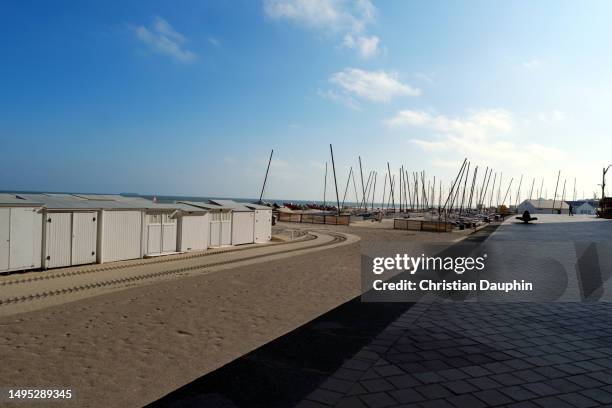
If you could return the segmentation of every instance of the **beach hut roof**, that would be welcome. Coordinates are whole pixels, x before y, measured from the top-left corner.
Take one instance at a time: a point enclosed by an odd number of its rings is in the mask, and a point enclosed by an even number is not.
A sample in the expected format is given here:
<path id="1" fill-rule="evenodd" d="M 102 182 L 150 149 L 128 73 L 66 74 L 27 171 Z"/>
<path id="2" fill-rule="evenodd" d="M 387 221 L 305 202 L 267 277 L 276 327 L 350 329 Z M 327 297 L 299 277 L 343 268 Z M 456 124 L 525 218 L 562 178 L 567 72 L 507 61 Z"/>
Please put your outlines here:
<path id="1" fill-rule="evenodd" d="M 272 210 L 272 207 L 253 203 L 246 203 L 243 205 L 250 209 L 257 210 Z"/>
<path id="2" fill-rule="evenodd" d="M 15 206 L 36 207 L 41 207 L 42 203 L 38 201 L 24 198 L 20 198 L 20 197 L 14 194 L 4 193 L 0 193 L 0 206 L 10 206 L 17 207 Z"/>
<path id="3" fill-rule="evenodd" d="M 63 210 L 81 210 L 112 209 L 139 209 L 138 205 L 116 201 L 103 201 L 89 200 L 67 194 L 45 194 L 40 193 L 36 194 L 18 194 L 17 196 L 28 200 L 41 203 L 46 209 Z"/>
<path id="4" fill-rule="evenodd" d="M 191 201 L 178 201 L 178 204 L 182 204 L 187 205 L 191 207 L 195 207 L 212 211 L 227 211 L 231 210 L 231 208 L 218 205 L 205 202 Z"/>
<path id="5" fill-rule="evenodd" d="M 222 199 L 212 199 L 208 202 L 215 204 L 232 209 L 234 211 L 251 211 L 253 210 L 244 205 L 246 204 L 235 202 L 237 201 Z"/>

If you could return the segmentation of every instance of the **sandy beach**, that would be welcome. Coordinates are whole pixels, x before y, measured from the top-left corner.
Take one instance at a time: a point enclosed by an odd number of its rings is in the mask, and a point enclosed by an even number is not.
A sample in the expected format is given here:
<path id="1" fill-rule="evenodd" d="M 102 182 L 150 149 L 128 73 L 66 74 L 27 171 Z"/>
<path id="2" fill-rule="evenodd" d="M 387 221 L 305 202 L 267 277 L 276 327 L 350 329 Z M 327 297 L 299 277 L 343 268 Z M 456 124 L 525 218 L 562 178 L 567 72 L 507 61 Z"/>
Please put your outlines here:
<path id="1" fill-rule="evenodd" d="M 73 389 L 76 397 L 71 404 L 83 407 L 137 407 L 153 401 L 200 376 L 215 369 L 273 339 L 290 331 L 359 294 L 360 290 L 360 243 L 352 241 L 345 245 L 268 261 L 232 267 L 203 275 L 178 277 L 143 286 L 125 289 L 25 313 L 0 318 L 0 324 L 3 328 L 0 350 L 3 360 L 0 371 L 4 386 L 25 387 L 64 387 Z M 348 232 L 367 240 L 391 240 L 452 242 L 466 236 L 468 231 L 449 234 L 413 233 L 365 227 L 322 227 L 315 229 Z M 287 224 L 292 228 L 313 229 L 312 225 Z"/>

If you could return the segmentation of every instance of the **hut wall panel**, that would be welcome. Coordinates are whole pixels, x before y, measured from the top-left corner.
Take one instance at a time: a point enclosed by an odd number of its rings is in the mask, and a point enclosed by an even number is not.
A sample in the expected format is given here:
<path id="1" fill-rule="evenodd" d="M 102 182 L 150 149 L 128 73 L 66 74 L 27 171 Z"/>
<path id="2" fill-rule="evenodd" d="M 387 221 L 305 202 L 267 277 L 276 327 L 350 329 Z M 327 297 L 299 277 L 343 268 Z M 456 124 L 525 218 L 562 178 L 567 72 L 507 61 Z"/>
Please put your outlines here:
<path id="1" fill-rule="evenodd" d="M 42 215 L 37 208 L 0 208 L 0 272 L 39 268 L 41 264 L 42 224 Z"/>
<path id="2" fill-rule="evenodd" d="M 177 227 L 176 222 L 169 224 L 164 223 L 162 226 L 163 229 L 162 234 L 162 252 L 175 252 L 177 248 Z"/>
<path id="3" fill-rule="evenodd" d="M 158 254 L 162 252 L 162 227 L 160 222 L 155 224 L 147 224 L 146 230 L 147 232 L 147 245 L 145 254 Z"/>
<path id="4" fill-rule="evenodd" d="M 254 237 L 254 212 L 250 211 L 251 212 L 234 212 L 232 218 L 232 239 L 231 243 L 234 245 L 239 245 L 244 244 L 253 243 Z"/>
<path id="5" fill-rule="evenodd" d="M 10 270 L 19 270 L 36 268 L 40 268 L 41 264 L 42 228 L 42 215 L 38 209 L 28 208 L 12 208 L 10 217 L 11 221 L 10 236 L 10 261 L 9 266 Z"/>
<path id="6" fill-rule="evenodd" d="M 232 230 L 231 221 L 222 221 L 221 223 L 220 221 L 221 239 L 221 246 L 227 246 L 232 245 Z"/>
<path id="7" fill-rule="evenodd" d="M 103 235 L 102 254 L 101 258 L 102 262 L 108 262 L 140 258 L 141 253 L 142 216 L 140 211 L 105 211 L 102 220 Z"/>
<path id="8" fill-rule="evenodd" d="M 4 272 L 9 270 L 9 253 L 10 249 L 9 245 L 10 231 L 10 208 L 0 208 L 0 271 Z"/>
<path id="9" fill-rule="evenodd" d="M 209 245 L 209 233 L 210 229 L 209 222 L 209 214 L 193 216 L 183 216 L 181 219 L 181 238 L 180 251 L 199 251 L 207 249 Z"/>
<path id="10" fill-rule="evenodd" d="M 259 243 L 263 243 L 267 242 L 271 240 L 272 211 L 273 210 L 255 210 L 254 242 Z"/>
<path id="11" fill-rule="evenodd" d="M 97 231 L 97 212 L 77 212 L 73 213 L 72 228 L 72 265 L 92 263 L 96 263 Z"/>
<path id="12" fill-rule="evenodd" d="M 47 213 L 45 221 L 46 225 L 45 254 L 45 267 L 50 268 L 71 266 L 72 234 L 72 213 L 67 213 Z"/>
<path id="13" fill-rule="evenodd" d="M 210 232 L 209 237 L 210 241 L 209 245 L 212 247 L 217 247 L 221 246 L 221 224 L 223 224 L 219 221 L 215 220 L 210 222 Z"/>

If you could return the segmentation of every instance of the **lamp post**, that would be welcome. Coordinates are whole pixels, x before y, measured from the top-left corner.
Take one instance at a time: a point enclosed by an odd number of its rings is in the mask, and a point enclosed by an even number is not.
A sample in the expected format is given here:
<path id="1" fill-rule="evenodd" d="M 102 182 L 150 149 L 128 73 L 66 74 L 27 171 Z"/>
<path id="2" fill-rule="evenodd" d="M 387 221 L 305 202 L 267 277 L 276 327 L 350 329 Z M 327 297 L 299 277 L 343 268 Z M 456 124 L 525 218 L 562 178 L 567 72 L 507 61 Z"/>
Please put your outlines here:
<path id="1" fill-rule="evenodd" d="M 606 174 L 609 170 L 612 165 L 607 166 L 609 167 L 603 169 L 602 180 L 602 200 L 604 199 L 605 195 L 605 178 Z"/>

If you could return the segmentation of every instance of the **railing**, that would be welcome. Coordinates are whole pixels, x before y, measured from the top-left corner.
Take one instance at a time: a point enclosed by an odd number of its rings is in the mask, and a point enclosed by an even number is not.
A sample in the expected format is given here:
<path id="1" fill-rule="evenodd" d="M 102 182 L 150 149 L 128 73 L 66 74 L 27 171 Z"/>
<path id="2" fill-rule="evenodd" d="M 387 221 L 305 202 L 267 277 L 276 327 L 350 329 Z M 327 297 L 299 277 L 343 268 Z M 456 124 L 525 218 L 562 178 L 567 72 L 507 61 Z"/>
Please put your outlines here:
<path id="1" fill-rule="evenodd" d="M 442 221 L 435 221 L 415 220 L 399 218 L 395 218 L 394 221 L 394 229 L 417 231 L 444 232 L 448 232 L 452 231 L 453 225 L 450 223 Z"/>
<path id="2" fill-rule="evenodd" d="M 350 221 L 350 215 L 336 215 L 314 214 L 288 213 L 280 212 L 278 214 L 278 221 L 316 224 L 339 225 L 349 225 Z"/>

